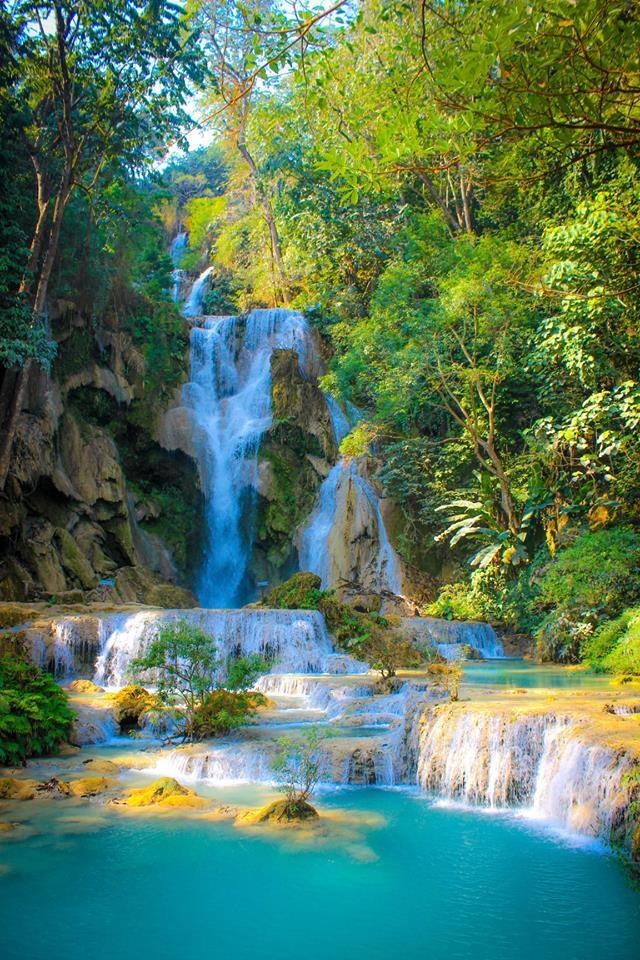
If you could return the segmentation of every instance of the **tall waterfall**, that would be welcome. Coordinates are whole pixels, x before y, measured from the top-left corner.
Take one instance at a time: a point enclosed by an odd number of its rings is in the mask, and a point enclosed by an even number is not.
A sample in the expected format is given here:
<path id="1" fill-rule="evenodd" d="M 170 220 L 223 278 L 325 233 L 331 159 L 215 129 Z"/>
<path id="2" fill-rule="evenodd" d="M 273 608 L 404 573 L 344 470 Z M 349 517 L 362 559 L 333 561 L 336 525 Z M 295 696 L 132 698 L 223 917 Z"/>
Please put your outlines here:
<path id="1" fill-rule="evenodd" d="M 260 439 L 271 424 L 271 387 L 270 364 L 273 349 L 296 349 L 303 371 L 307 360 L 308 328 L 301 314 L 285 309 L 253 310 L 247 317 L 205 317 L 201 326 L 194 326 L 191 333 L 191 380 L 183 389 L 183 403 L 191 411 L 195 444 L 206 505 L 207 537 L 205 559 L 197 590 L 201 605 L 211 607 L 231 607 L 240 605 L 252 596 L 253 584 L 249 582 L 248 567 L 250 557 L 252 504 L 255 496 Z M 193 291 L 189 302 L 194 302 Z"/>

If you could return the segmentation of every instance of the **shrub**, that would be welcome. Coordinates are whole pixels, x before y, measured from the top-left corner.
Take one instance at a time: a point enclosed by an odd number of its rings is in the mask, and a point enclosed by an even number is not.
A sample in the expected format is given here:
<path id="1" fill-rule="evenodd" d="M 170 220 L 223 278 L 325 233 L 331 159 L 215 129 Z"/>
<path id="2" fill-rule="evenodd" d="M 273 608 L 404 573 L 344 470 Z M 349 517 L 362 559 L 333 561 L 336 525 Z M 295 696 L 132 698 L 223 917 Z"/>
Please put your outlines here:
<path id="1" fill-rule="evenodd" d="M 321 578 L 315 574 L 308 572 L 301 572 L 293 575 L 290 579 L 275 587 L 262 598 L 261 604 L 270 608 L 283 609 L 318 609 L 318 605 L 323 596 L 321 589 Z"/>
<path id="2" fill-rule="evenodd" d="M 583 658 L 596 670 L 622 675 L 640 675 L 640 607 L 627 609 L 617 618 L 600 626 L 583 647 Z"/>
<path id="3" fill-rule="evenodd" d="M 61 742 L 68 737 L 74 715 L 68 704 L 67 695 L 55 682 L 51 676 L 25 661 L 6 656 L 0 658 L 0 762 L 7 764 L 21 763 L 31 756 L 38 756 L 55 750 Z"/>
<path id="4" fill-rule="evenodd" d="M 584 534 L 557 556 L 540 578 L 537 604 L 539 609 L 548 611 L 536 634 L 539 657 L 577 663 L 599 622 L 618 617 L 624 608 L 640 599 L 640 537 L 629 528 L 619 527 Z"/>
<path id="5" fill-rule="evenodd" d="M 201 739 L 225 734 L 245 724 L 259 704 L 260 694 L 252 694 L 232 691 L 224 689 L 217 689 L 205 695 L 196 708 L 189 728 L 187 732 L 190 739 Z"/>
<path id="6" fill-rule="evenodd" d="M 158 712 L 163 708 L 159 698 L 152 694 L 143 687 L 138 685 L 130 685 L 121 689 L 116 693 L 111 695 L 114 719 L 123 728 L 136 728 L 140 726 L 141 719 L 145 714 Z"/>

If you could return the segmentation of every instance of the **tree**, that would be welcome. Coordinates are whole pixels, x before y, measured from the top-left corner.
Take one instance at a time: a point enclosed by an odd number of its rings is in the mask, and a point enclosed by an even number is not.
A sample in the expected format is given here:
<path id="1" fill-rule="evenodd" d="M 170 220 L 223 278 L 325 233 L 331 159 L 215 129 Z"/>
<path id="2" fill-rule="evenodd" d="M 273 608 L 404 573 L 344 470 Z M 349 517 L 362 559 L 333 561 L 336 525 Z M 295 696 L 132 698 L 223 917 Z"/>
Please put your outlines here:
<path id="1" fill-rule="evenodd" d="M 323 745 L 324 740 L 318 728 L 314 726 L 304 734 L 301 740 L 297 741 L 289 737 L 278 738 L 279 751 L 273 763 L 272 768 L 285 796 L 285 819 L 296 819 L 308 805 L 313 793 L 326 771 L 327 757 Z"/>
<path id="2" fill-rule="evenodd" d="M 74 715 L 68 704 L 68 697 L 52 677 L 16 655 L 6 655 L 0 658 L 0 761 L 4 765 L 20 764 L 32 756 L 38 756 L 54 751 L 69 734 Z"/>
<path id="3" fill-rule="evenodd" d="M 247 695 L 245 691 L 252 686 L 258 676 L 268 670 L 269 664 L 260 656 L 253 654 L 248 657 L 229 657 L 225 662 L 219 657 L 218 642 L 200 628 L 184 619 L 163 625 L 142 656 L 131 661 L 130 671 L 134 679 L 153 678 L 157 685 L 157 695 L 163 703 L 178 709 L 181 720 L 180 736 L 192 740 L 224 733 L 244 723 L 256 705 L 259 695 Z"/>
<path id="4" fill-rule="evenodd" d="M 78 190 L 90 197 L 103 176 L 115 169 L 140 170 L 156 152 L 160 142 L 177 137 L 185 119 L 184 104 L 190 82 L 202 78 L 194 33 L 182 31 L 182 14 L 172 5 L 147 3 L 142 0 L 101 0 L 92 3 L 73 0 L 14 0 L 11 12 L 20 29 L 19 63 L 21 92 L 30 114 L 24 132 L 35 175 L 37 215 L 20 290 L 41 327 L 44 323 L 49 285 L 59 246 L 63 219 L 71 197 Z M 1 393 L 3 427 L 0 446 L 0 488 L 5 484 L 17 421 L 27 394 L 31 368 L 28 360 L 24 368 L 7 370 Z"/>

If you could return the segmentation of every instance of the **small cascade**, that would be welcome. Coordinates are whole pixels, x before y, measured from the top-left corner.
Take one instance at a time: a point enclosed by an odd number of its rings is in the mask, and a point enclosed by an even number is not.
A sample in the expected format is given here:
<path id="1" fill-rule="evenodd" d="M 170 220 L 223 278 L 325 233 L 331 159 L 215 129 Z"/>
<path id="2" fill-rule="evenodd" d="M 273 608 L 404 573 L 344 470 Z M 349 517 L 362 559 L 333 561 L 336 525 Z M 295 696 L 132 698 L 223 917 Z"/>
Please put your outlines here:
<path id="1" fill-rule="evenodd" d="M 380 498 L 367 476 L 367 464 L 364 458 L 340 458 L 320 487 L 318 504 L 301 534 L 299 545 L 300 569 L 313 572 L 321 577 L 323 589 L 327 589 L 343 580 L 359 582 L 369 589 L 379 592 L 386 591 L 398 595 L 402 592 L 402 572 L 399 560 L 390 542 L 380 507 Z M 339 446 L 359 418 L 358 411 L 351 406 L 348 417 L 334 397 L 324 394 L 331 420 L 335 442 Z"/>
<path id="2" fill-rule="evenodd" d="M 204 270 L 196 280 L 192 287 L 183 309 L 183 315 L 186 317 L 197 317 L 203 315 L 203 302 L 209 276 L 214 268 L 210 266 Z"/>
<path id="3" fill-rule="evenodd" d="M 482 659 L 499 659 L 504 657 L 504 650 L 492 626 L 487 623 L 476 621 L 451 621 L 430 617 L 403 617 L 400 622 L 404 634 L 420 646 L 435 646 L 440 654 L 447 660 L 457 660 L 467 658 L 471 649 Z"/>
<path id="4" fill-rule="evenodd" d="M 570 718 L 551 713 L 514 714 L 510 711 L 468 710 L 448 706 L 425 710 L 420 720 L 417 735 L 417 781 L 424 789 L 447 799 L 500 809 L 518 808 L 524 816 L 554 823 L 565 829 L 610 841 L 624 831 L 630 798 L 625 776 L 633 767 L 633 758 L 611 747 L 587 740 L 579 725 Z"/>
<path id="5" fill-rule="evenodd" d="M 387 591 L 400 595 L 402 591 L 402 574 L 399 560 L 390 542 L 380 507 L 379 497 L 365 474 L 366 467 L 362 460 L 343 458 L 334 466 L 321 486 L 318 505 L 300 539 L 300 568 L 314 572 L 321 577 L 323 588 L 328 588 L 342 580 L 360 582 L 368 588 L 378 592 Z"/>
<path id="6" fill-rule="evenodd" d="M 251 548 L 251 516 L 256 487 L 260 439 L 271 424 L 271 387 L 270 362 L 273 351 L 280 348 L 297 350 L 303 371 L 307 360 L 308 328 L 301 314 L 288 310 L 253 310 L 247 317 L 206 317 L 202 326 L 193 327 L 191 337 L 191 381 L 183 388 L 183 402 L 192 414 L 195 447 L 206 504 L 207 540 L 204 562 L 197 593 L 203 606 L 233 608 L 256 594 L 247 572 Z"/>

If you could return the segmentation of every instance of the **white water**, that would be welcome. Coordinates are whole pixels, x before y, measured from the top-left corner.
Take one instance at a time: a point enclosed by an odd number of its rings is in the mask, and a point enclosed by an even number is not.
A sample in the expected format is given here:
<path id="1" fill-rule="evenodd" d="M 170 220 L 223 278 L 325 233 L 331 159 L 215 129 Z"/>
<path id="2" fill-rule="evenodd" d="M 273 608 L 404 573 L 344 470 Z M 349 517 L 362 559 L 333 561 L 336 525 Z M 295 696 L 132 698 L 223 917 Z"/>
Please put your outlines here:
<path id="1" fill-rule="evenodd" d="M 271 388 L 270 361 L 274 349 L 293 349 L 297 351 L 303 373 L 306 365 L 309 331 L 302 315 L 293 310 L 254 310 L 246 317 L 206 317 L 202 326 L 194 326 L 191 335 L 191 380 L 183 389 L 183 402 L 192 414 L 195 446 L 206 505 L 207 538 L 204 561 L 197 592 L 202 605 L 212 607 L 232 607 L 246 601 L 256 591 L 248 574 L 251 545 L 252 506 L 255 495 L 260 440 L 271 424 Z"/>
<path id="2" fill-rule="evenodd" d="M 516 808 L 526 817 L 553 823 L 567 830 L 610 841 L 615 830 L 622 827 L 630 796 L 624 777 L 632 767 L 632 759 L 608 746 L 586 740 L 577 722 L 554 713 L 514 715 L 512 711 L 497 712 L 441 707 L 425 712 L 419 724 L 417 774 L 418 783 L 425 789 L 447 799 L 499 809 Z"/>
<path id="3" fill-rule="evenodd" d="M 170 256 L 174 267 L 172 275 L 173 282 L 172 293 L 172 298 L 176 304 L 180 300 L 182 284 L 184 279 L 184 271 L 179 267 L 187 246 L 187 232 L 181 232 L 176 235 L 170 246 Z"/>
<path id="4" fill-rule="evenodd" d="M 319 502 L 300 538 L 300 569 L 312 571 L 321 577 L 323 590 L 335 585 L 342 579 L 359 582 L 376 591 L 388 591 L 397 595 L 402 593 L 402 574 L 399 560 L 390 542 L 380 508 L 379 497 L 364 474 L 364 464 L 361 460 L 341 458 L 332 469 L 320 488 Z"/>
<path id="5" fill-rule="evenodd" d="M 194 283 L 183 309 L 183 315 L 186 317 L 197 317 L 202 315 L 202 307 L 209 276 L 214 268 L 208 266 L 200 275 Z"/>
<path id="6" fill-rule="evenodd" d="M 434 645 L 445 659 L 450 660 L 464 659 L 466 646 L 476 651 L 484 659 L 504 658 L 504 650 L 492 626 L 484 622 L 468 621 L 450 621 L 438 618 L 426 617 L 404 617 L 401 621 L 404 634 L 419 645 Z"/>

